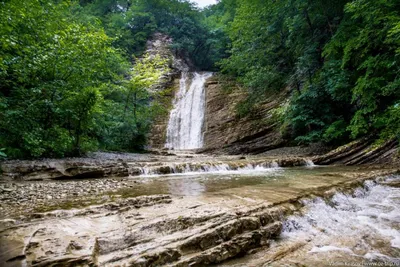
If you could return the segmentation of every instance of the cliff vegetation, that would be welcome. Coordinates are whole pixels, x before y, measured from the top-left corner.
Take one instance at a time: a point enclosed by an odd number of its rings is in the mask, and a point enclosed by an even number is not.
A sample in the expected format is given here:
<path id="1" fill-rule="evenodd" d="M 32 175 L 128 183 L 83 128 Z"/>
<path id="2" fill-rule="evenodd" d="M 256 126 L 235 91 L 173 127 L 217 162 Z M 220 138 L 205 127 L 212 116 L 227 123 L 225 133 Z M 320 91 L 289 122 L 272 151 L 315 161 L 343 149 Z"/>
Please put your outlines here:
<path id="1" fill-rule="evenodd" d="M 230 81 L 234 80 L 245 93 L 246 97 L 232 104 L 239 118 L 251 115 L 258 106 L 272 95 L 287 92 L 288 103 L 273 112 L 281 133 L 292 144 L 307 144 L 317 142 L 337 146 L 365 136 L 372 136 L 380 143 L 400 138 L 400 2 L 395 0 L 342 0 L 338 1 L 268 0 L 221 0 L 215 5 L 202 9 L 191 2 L 183 0 L 22 0 L 0 1 L 0 157 L 19 158 L 54 157 L 72 156 L 95 150 L 136 151 L 145 149 L 149 133 L 154 121 L 166 109 L 152 100 L 159 97 L 160 91 L 150 89 L 170 71 L 171 65 L 165 58 L 145 54 L 146 44 L 156 32 L 171 37 L 170 49 L 175 57 L 186 59 L 191 69 L 218 71 Z"/>

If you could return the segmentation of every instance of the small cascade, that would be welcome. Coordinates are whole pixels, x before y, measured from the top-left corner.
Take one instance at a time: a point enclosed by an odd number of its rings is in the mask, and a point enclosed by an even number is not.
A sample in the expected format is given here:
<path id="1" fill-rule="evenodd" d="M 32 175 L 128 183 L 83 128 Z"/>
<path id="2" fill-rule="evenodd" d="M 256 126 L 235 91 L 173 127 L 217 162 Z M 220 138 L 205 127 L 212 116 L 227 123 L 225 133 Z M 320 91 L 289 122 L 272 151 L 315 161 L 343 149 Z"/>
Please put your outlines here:
<path id="1" fill-rule="evenodd" d="M 305 166 L 308 167 L 315 167 L 316 166 L 313 161 L 309 159 L 305 159 Z"/>
<path id="2" fill-rule="evenodd" d="M 271 162 L 219 162 L 197 163 L 172 163 L 166 164 L 159 166 L 144 166 L 139 168 L 140 175 L 143 176 L 176 175 L 183 174 L 181 175 L 209 174 L 248 174 L 258 172 L 265 172 L 279 170 L 280 168 L 277 162 L 273 161 Z"/>
<path id="3" fill-rule="evenodd" d="M 250 174 L 268 172 L 282 170 L 282 168 L 287 167 L 303 166 L 307 168 L 317 166 L 310 160 L 298 158 L 294 158 L 292 159 L 278 159 L 280 160 L 266 159 L 240 160 L 216 160 L 212 159 L 201 161 L 187 161 L 165 162 L 148 162 L 137 164 L 132 164 L 128 171 L 131 177 L 136 176 L 181 175 L 212 174 Z"/>
<path id="4" fill-rule="evenodd" d="M 291 215 L 284 224 L 284 229 L 282 234 L 283 242 L 304 242 L 309 244 L 307 257 L 323 258 L 334 253 L 351 258 L 368 261 L 373 260 L 383 261 L 394 266 L 400 265 L 400 254 L 396 253 L 400 247 L 400 188 L 382 185 L 372 181 L 367 181 L 363 188 L 359 188 L 352 194 L 337 193 L 329 202 L 321 198 L 305 201 L 305 215 Z M 400 181 L 400 176 L 394 176 L 386 181 Z"/>
<path id="5" fill-rule="evenodd" d="M 174 106 L 171 112 L 167 130 L 167 139 L 165 147 L 169 149 L 180 150 L 197 149 L 203 147 L 203 128 L 205 112 L 205 81 L 213 75 L 209 72 L 204 72 L 200 73 L 196 72 L 193 73 L 182 73 L 179 90 L 176 95 L 174 102 Z"/>

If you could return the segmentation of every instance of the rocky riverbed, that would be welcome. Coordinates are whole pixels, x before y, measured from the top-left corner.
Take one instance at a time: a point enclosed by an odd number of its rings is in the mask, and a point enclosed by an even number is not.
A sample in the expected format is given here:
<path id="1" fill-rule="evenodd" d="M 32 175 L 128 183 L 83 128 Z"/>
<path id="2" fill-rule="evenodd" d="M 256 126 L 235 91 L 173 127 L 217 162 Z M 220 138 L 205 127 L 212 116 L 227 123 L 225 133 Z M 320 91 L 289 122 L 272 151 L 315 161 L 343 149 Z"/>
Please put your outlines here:
<path id="1" fill-rule="evenodd" d="M 270 166 L 269 168 L 225 170 L 207 173 L 185 173 L 118 178 L 72 180 L 22 181 L 2 182 L 1 192 L 0 255 L 0 262 L 5 266 L 37 265 L 42 266 L 58 264 L 64 266 L 120 266 L 124 264 L 132 266 L 201 266 L 218 263 L 262 249 L 268 253 L 268 248 L 280 239 L 283 223 L 286 217 L 304 207 L 303 199 L 318 197 L 329 199 L 337 192 L 350 192 L 363 185 L 363 180 L 386 176 L 399 171 L 395 168 L 357 167 L 319 167 L 311 166 L 288 168 Z"/>
<path id="2" fill-rule="evenodd" d="M 117 192 L 121 189 L 134 187 L 137 181 L 118 179 L 111 179 L 107 178 L 103 179 L 70 181 L 62 181 L 42 182 L 36 181 L 27 183 L 23 182 L 0 183 L 0 218 L 14 217 L 19 215 L 60 208 L 66 208 L 84 206 L 103 203 L 109 201 L 118 196 Z"/>

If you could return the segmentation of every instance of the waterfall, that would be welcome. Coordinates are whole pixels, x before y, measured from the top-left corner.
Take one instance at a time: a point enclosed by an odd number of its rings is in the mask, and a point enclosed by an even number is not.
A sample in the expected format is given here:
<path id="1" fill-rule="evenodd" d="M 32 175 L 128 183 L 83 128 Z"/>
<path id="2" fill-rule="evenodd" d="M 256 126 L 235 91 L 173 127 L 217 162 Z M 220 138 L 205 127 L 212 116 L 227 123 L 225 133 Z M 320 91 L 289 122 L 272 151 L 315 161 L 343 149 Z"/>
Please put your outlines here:
<path id="1" fill-rule="evenodd" d="M 203 136 L 202 131 L 204 122 L 205 110 L 205 81 L 212 76 L 212 73 L 208 72 L 199 73 L 195 72 L 193 73 L 182 73 L 182 76 L 180 80 L 180 87 L 174 101 L 174 105 L 170 115 L 167 131 L 167 139 L 165 147 L 171 149 L 179 150 L 196 149 L 203 147 Z"/>

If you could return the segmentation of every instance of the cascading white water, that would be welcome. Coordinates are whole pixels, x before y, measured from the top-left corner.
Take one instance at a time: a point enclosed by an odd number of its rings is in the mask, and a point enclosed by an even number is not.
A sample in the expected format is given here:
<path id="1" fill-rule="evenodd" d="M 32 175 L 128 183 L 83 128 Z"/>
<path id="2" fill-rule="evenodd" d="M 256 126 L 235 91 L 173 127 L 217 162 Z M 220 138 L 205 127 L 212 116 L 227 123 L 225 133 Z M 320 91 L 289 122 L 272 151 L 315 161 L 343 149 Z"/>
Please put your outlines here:
<path id="1" fill-rule="evenodd" d="M 183 73 L 180 82 L 180 87 L 174 101 L 174 106 L 171 112 L 167 130 L 167 141 L 165 147 L 169 149 L 179 150 L 196 149 L 203 147 L 203 135 L 202 131 L 203 127 L 205 112 L 205 81 L 212 76 L 212 73 L 208 72 L 199 73 L 196 72 L 192 73 Z M 192 77 L 190 84 L 188 89 L 188 80 Z"/>
<path id="2" fill-rule="evenodd" d="M 357 190 L 351 195 L 338 193 L 328 202 L 319 198 L 306 202 L 306 213 L 302 216 L 296 215 L 290 216 L 284 224 L 284 230 L 281 237 L 288 242 L 299 243 L 303 242 L 308 244 L 308 258 L 315 256 L 322 259 L 334 253 L 340 254 L 347 261 L 351 259 L 359 261 L 366 261 L 377 260 L 388 264 L 380 266 L 400 266 L 400 188 L 376 184 L 370 181 L 365 183 L 365 187 Z M 387 182 L 400 180 L 399 175 L 386 179 Z"/>
<path id="3" fill-rule="evenodd" d="M 239 165 L 220 162 L 210 163 L 212 162 L 205 164 L 194 163 L 194 164 L 187 163 L 185 164 L 165 164 L 162 166 L 149 166 L 141 167 L 140 170 L 141 176 L 165 176 L 186 175 L 209 174 L 228 174 L 247 175 L 251 174 L 253 175 L 264 174 L 272 172 L 276 173 L 281 170 L 282 170 L 276 162 L 254 163 L 250 162 L 246 165 L 243 164 Z"/>

